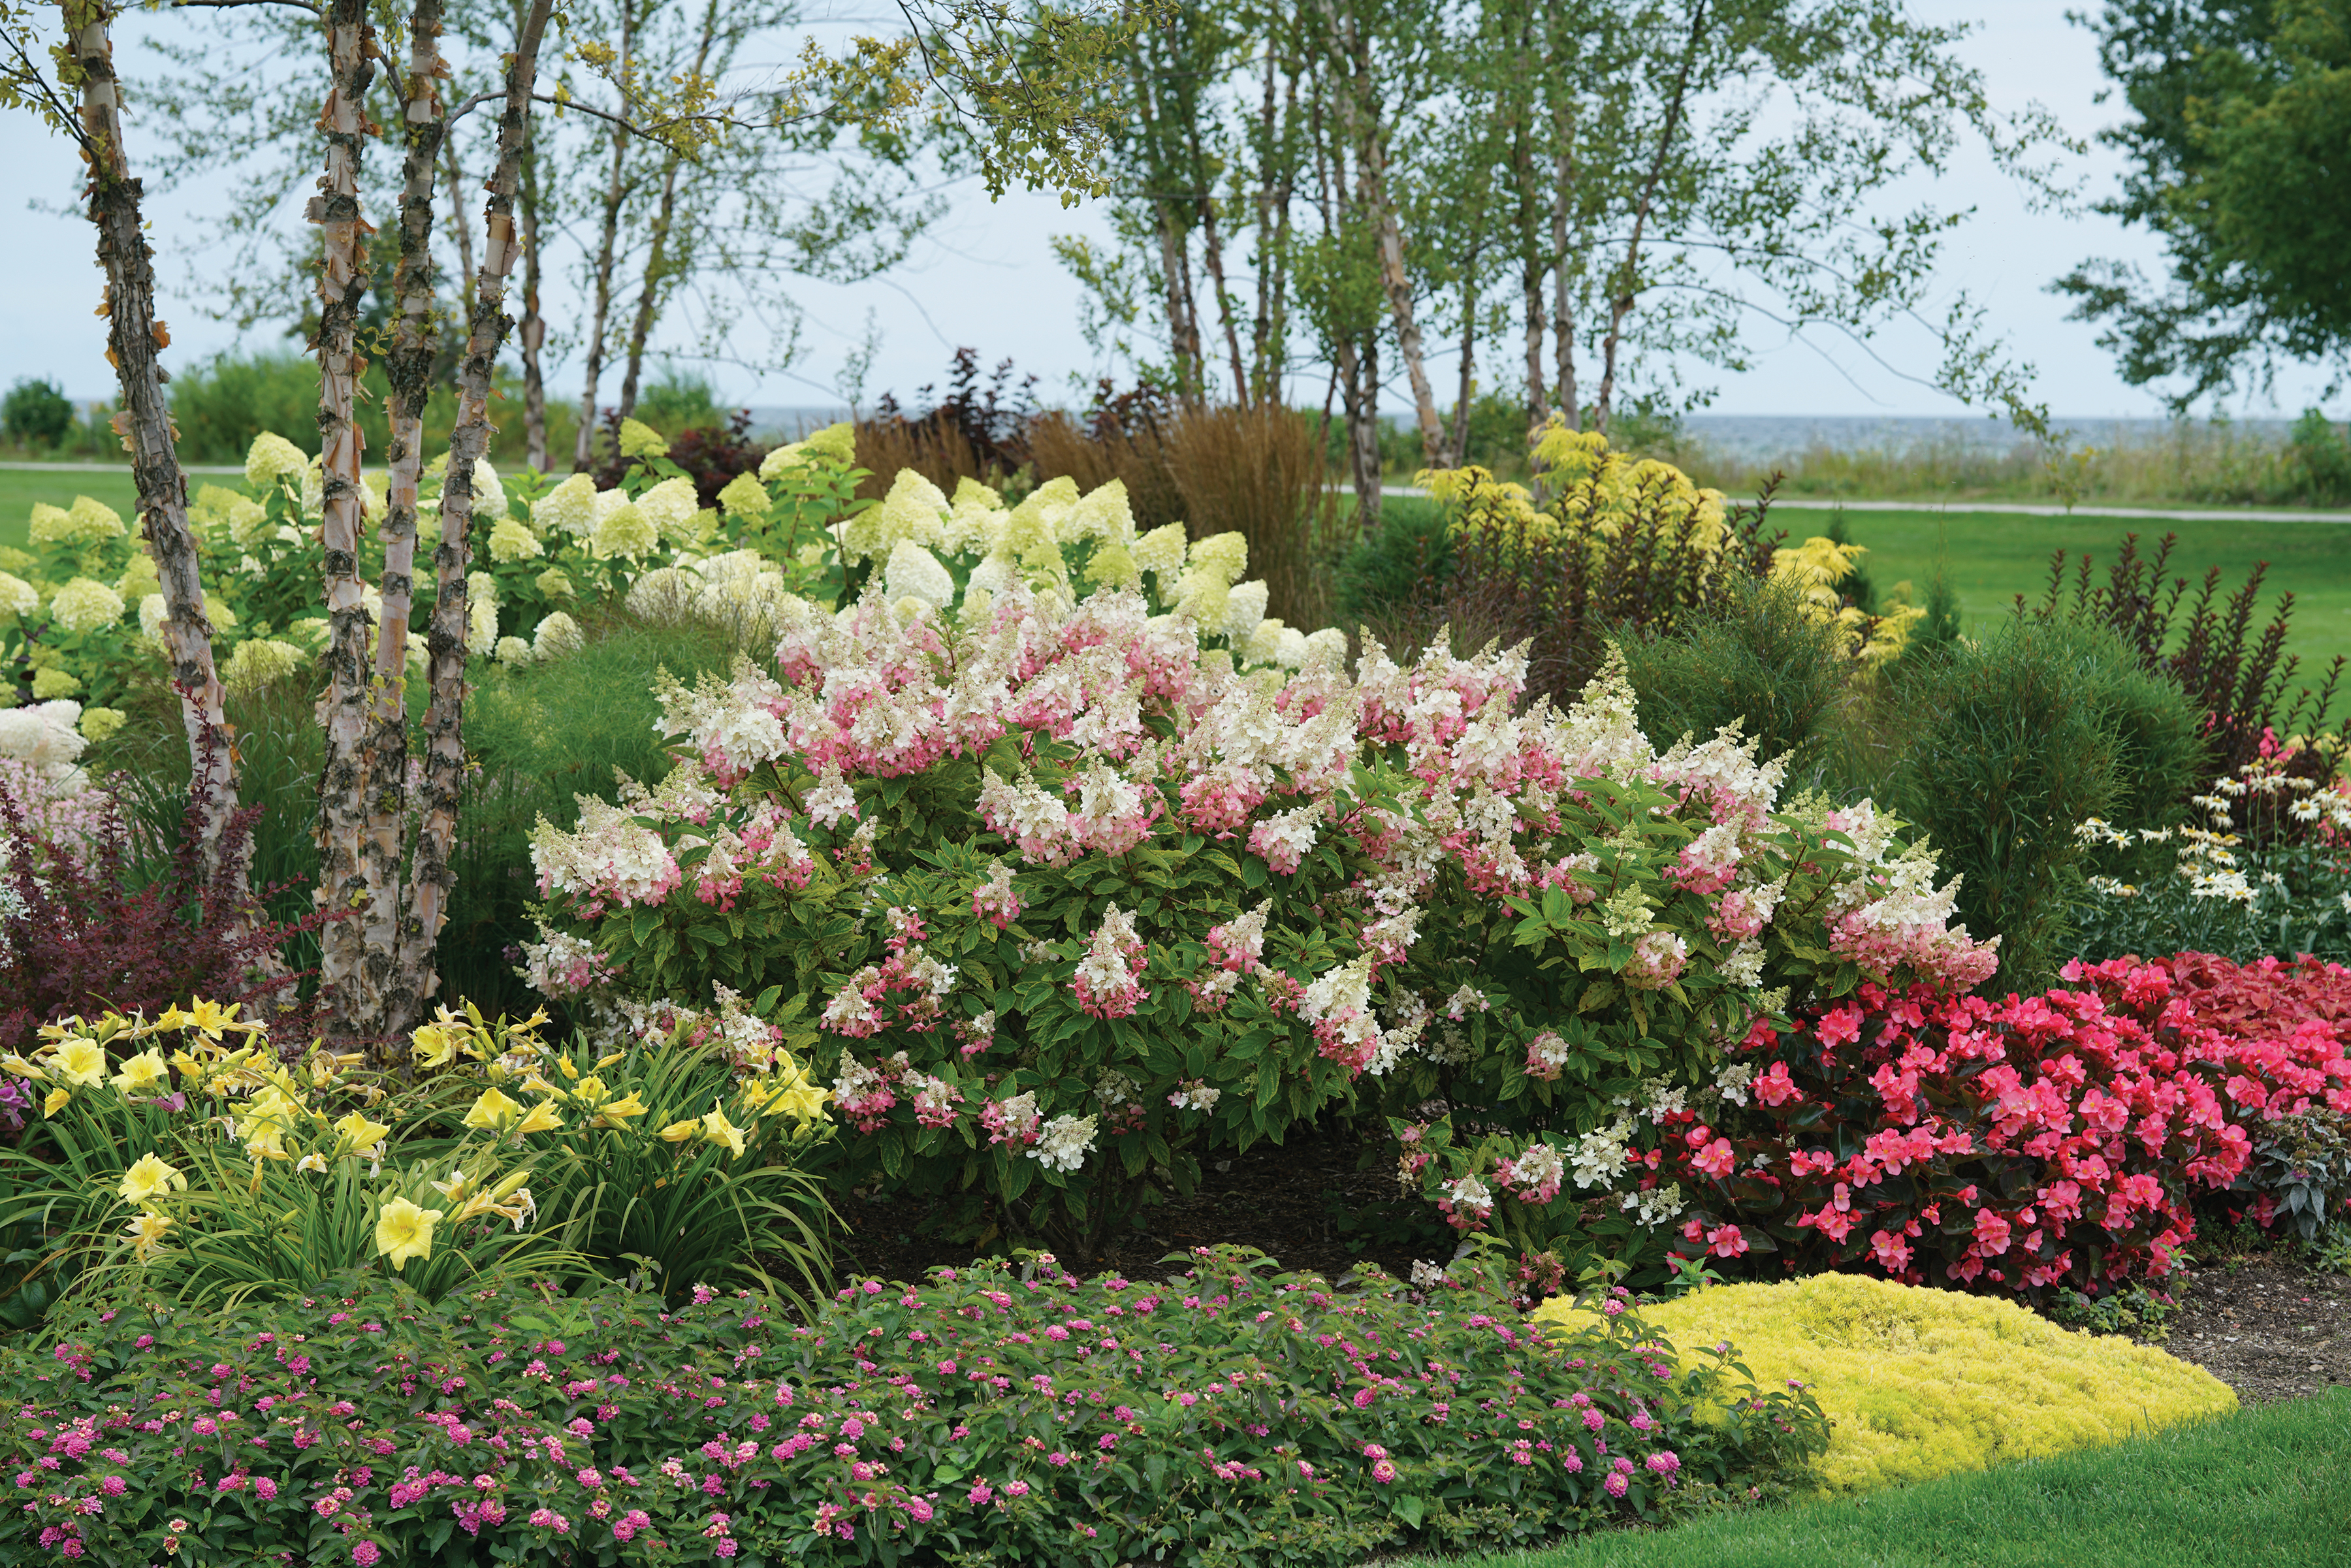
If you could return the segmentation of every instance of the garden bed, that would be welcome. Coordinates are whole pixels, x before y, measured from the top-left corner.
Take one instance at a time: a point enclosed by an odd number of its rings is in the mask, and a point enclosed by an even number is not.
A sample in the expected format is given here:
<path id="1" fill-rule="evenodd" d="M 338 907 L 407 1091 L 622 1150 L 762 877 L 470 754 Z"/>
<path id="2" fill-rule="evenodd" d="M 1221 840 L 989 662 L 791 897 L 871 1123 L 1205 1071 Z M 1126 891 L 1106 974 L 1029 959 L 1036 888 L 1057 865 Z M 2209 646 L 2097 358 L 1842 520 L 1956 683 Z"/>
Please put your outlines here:
<path id="1" fill-rule="evenodd" d="M 2351 1276 L 2315 1272 L 2283 1252 L 2248 1258 L 2234 1269 L 2219 1263 L 2174 1274 L 2168 1290 L 2181 1302 L 2164 1348 L 2225 1382 L 2248 1404 L 2314 1395 L 2333 1385 L 2351 1385 Z"/>
<path id="2" fill-rule="evenodd" d="M 1399 1190 L 1392 1166 L 1345 1131 L 1327 1131 L 1205 1162 L 1197 1192 L 1144 1210 L 1143 1228 L 1113 1236 L 1100 1259 L 1066 1260 L 1076 1270 L 1155 1278 L 1166 1255 L 1201 1246 L 1237 1245 L 1259 1249 L 1290 1270 L 1317 1272 L 1335 1280 L 1359 1262 L 1373 1261 L 1397 1278 L 1408 1278 L 1416 1259 L 1442 1263 L 1451 1258 L 1458 1238 L 1437 1222 L 1429 1206 Z M 921 1200 L 876 1201 L 852 1197 L 839 1205 L 848 1232 L 838 1244 L 836 1264 L 840 1276 L 917 1281 L 931 1268 L 963 1265 L 991 1250 L 925 1232 L 930 1207 Z"/>
<path id="3" fill-rule="evenodd" d="M 1290 1269 L 1337 1276 L 1366 1260 L 1405 1278 L 1416 1258 L 1442 1261 L 1451 1253 L 1451 1233 L 1426 1224 L 1417 1244 L 1396 1240 L 1421 1217 L 1400 1207 L 1393 1176 L 1383 1163 L 1363 1164 L 1364 1145 L 1341 1131 L 1279 1145 L 1262 1145 L 1219 1168 L 1206 1168 L 1199 1192 L 1146 1211 L 1146 1228 L 1115 1239 L 1102 1258 L 1085 1270 L 1156 1277 L 1167 1254 L 1201 1245 L 1256 1247 Z M 2212 1374 L 2250 1405 L 2318 1394 L 2332 1386 L 2351 1386 L 2351 1276 L 2318 1272 L 2281 1250 L 2177 1270 L 2162 1286 L 2179 1303 L 2162 1347 Z M 925 1206 L 914 1202 L 875 1202 L 852 1197 L 841 1208 L 850 1230 L 838 1250 L 842 1276 L 914 1280 L 931 1268 L 963 1265 L 990 1250 L 924 1234 Z"/>

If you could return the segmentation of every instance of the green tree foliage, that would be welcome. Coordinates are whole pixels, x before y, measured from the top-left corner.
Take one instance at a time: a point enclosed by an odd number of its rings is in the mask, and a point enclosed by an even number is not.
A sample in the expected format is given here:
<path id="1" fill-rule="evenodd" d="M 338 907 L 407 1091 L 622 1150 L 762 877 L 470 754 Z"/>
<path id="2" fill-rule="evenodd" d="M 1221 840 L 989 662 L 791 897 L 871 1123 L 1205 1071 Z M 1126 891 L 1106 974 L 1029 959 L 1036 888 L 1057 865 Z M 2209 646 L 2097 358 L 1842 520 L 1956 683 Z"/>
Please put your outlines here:
<path id="1" fill-rule="evenodd" d="M 29 445 L 56 446 L 66 437 L 75 423 L 75 409 L 59 386 L 47 379 L 27 377 L 19 379 L 0 402 L 0 423 L 10 440 Z"/>
<path id="2" fill-rule="evenodd" d="M 1967 29 L 1923 21 L 1897 0 L 1193 0 L 1155 11 L 1105 108 L 1116 245 L 1061 238 L 1062 260 L 1086 288 L 1094 346 L 1180 396 L 1260 397 L 1303 364 L 1327 365 L 1325 407 L 1343 413 L 1365 531 L 1377 523 L 1378 388 L 1409 397 L 1423 463 L 1450 466 L 1468 444 L 1480 385 L 1523 387 L 1511 401 L 1537 423 L 1555 406 L 1594 429 L 1642 402 L 1703 400 L 1667 369 L 1678 357 L 1737 369 L 1756 326 L 1867 338 L 1899 319 L 1933 332 L 1941 348 L 1932 383 L 2037 422 L 2022 373 L 1984 333 L 1979 311 L 1960 296 L 1933 314 L 1927 304 L 1944 242 L 1965 214 L 1899 201 L 1897 181 L 1940 172 L 1962 144 L 1977 144 L 2039 194 L 2053 193 L 2040 153 L 2061 140 L 2043 112 L 2001 113 L 1956 51 Z"/>
<path id="3" fill-rule="evenodd" d="M 2152 285 L 2133 267 L 2109 260 L 2086 261 L 2053 287 L 2077 299 L 2076 317 L 2107 323 L 2100 342 L 2116 353 L 2124 377 L 2134 384 L 2169 382 L 2177 410 L 2250 378 L 2266 385 L 2281 360 L 2333 361 L 2339 368 L 2351 340 L 2351 5 L 2342 0 L 2110 0 L 2095 20 L 2103 65 L 2133 118 L 2104 136 L 2130 161 L 2121 190 L 2102 209 L 2163 239 L 2171 276 Z"/>

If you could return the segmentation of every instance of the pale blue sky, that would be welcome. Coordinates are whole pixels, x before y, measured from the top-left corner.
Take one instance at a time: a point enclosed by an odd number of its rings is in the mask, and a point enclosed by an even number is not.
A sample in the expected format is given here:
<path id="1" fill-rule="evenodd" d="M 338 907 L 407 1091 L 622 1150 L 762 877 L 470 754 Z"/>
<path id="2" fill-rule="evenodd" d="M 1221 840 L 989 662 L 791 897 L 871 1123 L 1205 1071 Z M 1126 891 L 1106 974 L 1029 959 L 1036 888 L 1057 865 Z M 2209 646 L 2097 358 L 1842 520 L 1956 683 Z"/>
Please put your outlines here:
<path id="1" fill-rule="evenodd" d="M 793 290 L 808 313 L 805 358 L 793 375 L 756 376 L 722 369 L 713 376 L 729 401 L 774 405 L 832 402 L 836 372 L 872 310 L 884 339 L 865 391 L 908 392 L 938 376 L 952 346 L 969 342 L 990 362 L 1008 354 L 1057 393 L 1093 365 L 1076 327 L 1078 291 L 1050 255 L 1050 235 L 1103 232 L 1096 214 L 1019 193 L 992 204 L 974 183 L 957 188 L 955 210 L 914 259 L 883 280 L 848 287 L 798 283 Z M 2043 291 L 2050 278 L 2090 255 L 2158 260 L 2148 240 L 2095 214 L 2036 215 L 1980 155 L 1970 154 L 1932 194 L 1942 206 L 1974 205 L 1978 214 L 1949 244 L 1940 287 L 1966 287 L 2038 373 L 2036 392 L 2058 413 L 2081 418 L 2159 413 L 2157 399 L 2122 384 L 2089 327 L 2064 319 L 2065 302 Z M 71 195 L 75 172 L 70 148 L 19 115 L 0 122 L 0 213 L 9 214 L 4 262 L 12 307 L 0 325 L 0 384 L 25 373 L 55 375 L 78 397 L 108 391 L 102 325 L 91 313 L 99 290 L 87 224 L 29 208 L 55 206 Z M 2093 101 L 2102 84 L 2091 35 L 2066 23 L 2052 0 L 1921 1 L 1917 10 L 1937 19 L 1974 18 L 1981 26 L 1965 47 L 2003 108 L 2038 99 L 2083 137 L 2115 120 L 2115 107 Z M 1755 370 L 1736 377 L 1694 371 L 1692 379 L 1719 387 L 1713 411 L 1729 413 L 1947 414 L 1965 412 L 1949 399 L 1900 379 L 1825 338 L 1816 349 L 1757 332 Z M 166 302 L 176 365 L 235 342 L 235 333 L 184 299 Z M 160 267 L 168 281 L 173 269 L 175 223 L 204 193 L 180 191 L 153 203 Z M 1897 367 L 1924 376 L 1933 366 L 1933 348 L 1923 333 L 1888 332 L 1877 350 Z M 2288 413 L 2310 400 L 2323 379 L 2312 373 L 2283 379 L 2275 401 Z M 2111 187 L 2115 162 L 2100 148 L 2079 165 L 2093 193 Z M 577 396 L 577 371 L 554 372 L 556 394 Z M 1322 377 L 1297 392 L 1319 402 Z M 2264 414 L 2270 405 L 2253 401 L 2237 412 Z M 153 22 L 134 12 L 123 33 Z"/>

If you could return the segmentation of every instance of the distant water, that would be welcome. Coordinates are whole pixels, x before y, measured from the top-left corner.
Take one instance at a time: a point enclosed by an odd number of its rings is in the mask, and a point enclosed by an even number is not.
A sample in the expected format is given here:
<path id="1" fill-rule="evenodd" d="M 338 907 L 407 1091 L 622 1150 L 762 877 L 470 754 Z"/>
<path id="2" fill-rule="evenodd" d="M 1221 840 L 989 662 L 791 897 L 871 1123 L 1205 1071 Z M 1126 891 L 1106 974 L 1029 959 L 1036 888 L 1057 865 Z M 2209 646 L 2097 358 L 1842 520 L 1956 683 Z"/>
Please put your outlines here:
<path id="1" fill-rule="evenodd" d="M 1897 454 L 1927 448 L 1989 455 L 2001 455 L 2031 439 L 2001 418 L 1792 415 L 1737 415 L 1699 413 L 1684 420 L 1686 431 L 1713 455 L 1751 463 L 1793 455 L 1816 446 L 1843 451 L 1884 450 Z M 2053 421 L 2057 429 L 2071 429 L 2081 444 L 2139 444 L 2159 438 L 2174 430 L 2174 422 L 2160 418 L 2081 417 Z M 791 439 L 852 415 L 846 406 L 777 405 L 750 407 L 753 434 L 768 440 Z M 2246 419 L 2230 426 L 2241 434 L 2282 441 L 2293 424 L 2286 419 Z M 1401 428 L 1411 425 L 1410 413 L 1394 411 L 1388 417 Z"/>
<path id="2" fill-rule="evenodd" d="M 1710 452 L 1723 456 L 1752 462 L 1799 453 L 1815 446 L 1842 451 L 1884 450 L 1897 454 L 1928 448 L 1999 455 L 2032 439 L 2002 419 L 1982 418 L 1695 414 L 1684 420 L 1686 431 Z M 2072 431 L 2081 444 L 2144 444 L 2172 433 L 2176 423 L 2163 418 L 2085 418 L 2054 419 L 2053 428 Z M 2241 434 L 2282 441 L 2291 429 L 2292 420 L 2248 418 L 2229 426 Z"/>
<path id="3" fill-rule="evenodd" d="M 797 439 L 815 430 L 852 417 L 847 406 L 801 405 L 754 406 L 747 409 L 751 417 L 749 434 L 767 443 Z"/>

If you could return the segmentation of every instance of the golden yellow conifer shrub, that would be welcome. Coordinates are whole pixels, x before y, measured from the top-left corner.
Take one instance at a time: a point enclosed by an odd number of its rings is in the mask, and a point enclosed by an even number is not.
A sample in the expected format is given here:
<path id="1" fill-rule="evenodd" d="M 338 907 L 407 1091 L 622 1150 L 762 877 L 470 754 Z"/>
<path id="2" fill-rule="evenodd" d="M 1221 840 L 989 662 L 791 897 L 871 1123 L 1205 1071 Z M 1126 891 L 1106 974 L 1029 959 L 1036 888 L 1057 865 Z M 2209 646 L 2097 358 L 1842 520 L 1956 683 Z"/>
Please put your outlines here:
<path id="1" fill-rule="evenodd" d="M 2060 1328 L 2017 1303 L 1854 1275 L 1823 1274 L 1795 1281 L 1718 1286 L 1643 1311 L 1649 1324 L 1677 1348 L 1729 1341 L 1761 1388 L 1806 1383 L 1834 1423 L 1830 1449 L 1814 1466 L 1814 1481 L 1824 1491 L 1851 1492 L 2091 1447 L 2235 1409 L 2235 1394 L 2204 1371 L 2155 1348 Z M 1573 1323 L 1579 1314 L 1566 1301 L 1553 1301 L 1536 1316 Z"/>

